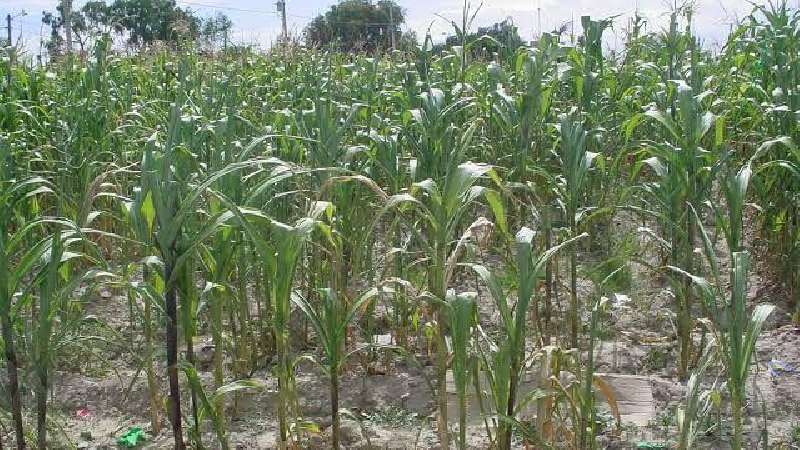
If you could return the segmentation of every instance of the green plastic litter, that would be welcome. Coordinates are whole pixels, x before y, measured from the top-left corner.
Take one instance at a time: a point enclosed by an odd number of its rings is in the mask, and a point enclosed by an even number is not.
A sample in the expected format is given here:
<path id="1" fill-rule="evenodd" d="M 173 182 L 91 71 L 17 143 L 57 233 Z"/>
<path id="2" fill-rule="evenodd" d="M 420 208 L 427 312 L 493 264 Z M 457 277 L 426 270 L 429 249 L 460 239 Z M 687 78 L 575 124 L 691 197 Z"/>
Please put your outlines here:
<path id="1" fill-rule="evenodd" d="M 636 443 L 636 450 L 667 450 L 670 448 L 668 444 L 663 442 L 658 442 L 645 441 Z"/>
<path id="2" fill-rule="evenodd" d="M 117 440 L 117 444 L 121 446 L 129 448 L 133 448 L 137 446 L 142 443 L 145 439 L 145 433 L 141 427 L 132 427 L 124 434 Z"/>

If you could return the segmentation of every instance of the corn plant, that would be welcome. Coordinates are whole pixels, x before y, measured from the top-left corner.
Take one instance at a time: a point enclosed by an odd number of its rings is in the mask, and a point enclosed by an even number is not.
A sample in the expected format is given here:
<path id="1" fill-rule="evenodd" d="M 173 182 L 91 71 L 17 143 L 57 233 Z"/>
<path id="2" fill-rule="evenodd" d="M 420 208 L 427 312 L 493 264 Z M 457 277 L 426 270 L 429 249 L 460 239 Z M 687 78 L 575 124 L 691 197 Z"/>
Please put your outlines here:
<path id="1" fill-rule="evenodd" d="M 202 421 L 208 416 L 215 432 L 221 448 L 227 450 L 231 448 L 228 439 L 222 413 L 216 405 L 224 403 L 220 398 L 232 393 L 243 391 L 264 390 L 264 383 L 258 380 L 250 379 L 238 380 L 215 389 L 211 396 L 206 393 L 195 368 L 189 364 L 181 364 L 181 368 L 186 375 L 188 381 L 193 391 L 198 394 L 200 406 L 198 412 L 197 420 Z"/>
<path id="2" fill-rule="evenodd" d="M 58 225 L 70 227 L 65 230 L 57 230 L 42 240 L 45 250 L 42 256 L 44 260 L 33 285 L 22 292 L 22 300 L 31 299 L 36 293 L 36 312 L 33 318 L 32 360 L 36 381 L 34 392 L 37 414 L 37 448 L 48 449 L 47 429 L 48 392 L 50 387 L 50 370 L 58 344 L 54 338 L 57 334 L 59 322 L 70 308 L 71 297 L 78 286 L 83 285 L 91 289 L 99 281 L 112 275 L 108 272 L 96 269 L 87 270 L 80 276 L 76 276 L 76 268 L 98 262 L 86 253 L 80 253 L 78 248 L 71 248 L 88 242 L 81 231 L 68 221 L 62 219 L 50 220 Z M 85 246 L 90 251 L 92 246 Z"/>
<path id="3" fill-rule="evenodd" d="M 446 447 L 449 440 L 448 432 L 446 380 L 448 352 L 446 341 L 447 325 L 446 316 L 438 305 L 445 303 L 449 282 L 453 275 L 461 250 L 458 245 L 451 253 L 451 242 L 473 202 L 482 195 L 487 194 L 500 223 L 505 223 L 504 212 L 493 191 L 475 185 L 482 176 L 492 173 L 489 165 L 466 163 L 449 169 L 441 186 L 431 179 L 414 184 L 411 193 L 399 194 L 389 197 L 382 213 L 378 215 L 378 220 L 388 210 L 397 208 L 401 214 L 404 207 L 414 211 L 418 217 L 416 221 L 408 225 L 422 251 L 427 255 L 427 288 L 433 300 L 436 324 L 436 370 L 438 405 L 438 432 L 441 445 Z M 421 234 L 418 230 L 425 230 Z"/>
<path id="4" fill-rule="evenodd" d="M 750 164 L 746 164 L 735 176 L 730 176 L 724 185 L 728 202 L 728 210 L 724 228 L 725 235 L 729 246 L 731 260 L 730 277 L 730 295 L 726 294 L 722 287 L 722 273 L 716 262 L 716 256 L 713 245 L 704 229 L 700 229 L 704 252 L 712 277 L 711 281 L 672 266 L 672 270 L 685 276 L 698 288 L 707 309 L 712 312 L 711 320 L 715 340 L 719 346 L 719 357 L 724 367 L 727 388 L 731 398 L 731 411 L 733 424 L 732 449 L 741 449 L 743 445 L 743 411 L 746 394 L 746 385 L 750 372 L 755 345 L 764 323 L 774 309 L 772 305 L 760 304 L 755 307 L 749 317 L 746 312 L 747 294 L 747 284 L 750 265 L 750 253 L 743 249 L 741 240 L 742 232 L 744 201 L 751 174 Z M 697 217 L 696 211 L 692 209 L 692 213 Z"/>
<path id="5" fill-rule="evenodd" d="M 469 32 L 476 17 L 483 5 L 481 2 L 473 11 L 472 4 L 467 0 L 465 0 L 462 7 L 462 16 L 460 25 L 453 20 L 450 20 L 450 24 L 454 30 L 460 46 L 453 49 L 460 61 L 458 76 L 459 82 L 464 82 L 466 78 L 468 54 L 472 41 L 470 41 Z"/>
<path id="6" fill-rule="evenodd" d="M 584 371 L 585 380 L 577 381 L 581 375 L 582 370 L 575 353 L 556 353 L 559 357 L 557 369 L 562 378 L 558 378 L 555 374 L 549 379 L 552 390 L 550 402 L 545 411 L 548 415 L 548 420 L 555 423 L 548 423 L 550 437 L 549 441 L 553 443 L 560 441 L 569 448 L 577 449 L 590 448 L 596 448 L 596 426 L 595 396 L 601 396 L 605 398 L 615 422 L 616 434 L 620 430 L 621 418 L 618 404 L 611 388 L 601 377 L 593 374 L 593 368 Z M 566 381 L 564 374 L 572 374 L 576 381 Z"/>
<path id="7" fill-rule="evenodd" d="M 154 435 L 159 435 L 161 428 L 161 396 L 153 359 L 154 349 L 154 305 L 158 303 L 158 297 L 164 294 L 158 291 L 156 285 L 164 283 L 159 274 L 163 273 L 163 262 L 155 256 L 145 256 L 138 261 L 130 263 L 124 272 L 122 282 L 132 305 L 137 296 L 143 300 L 142 317 L 142 325 L 144 336 L 144 362 L 149 394 L 151 423 Z M 139 243 L 145 250 L 154 249 L 155 245 L 154 235 L 155 213 L 152 194 L 145 196 L 140 188 L 135 188 L 132 199 L 123 202 L 122 207 L 124 222 L 127 232 L 122 233 L 134 242 Z M 142 283 L 132 280 L 136 268 L 141 268 L 142 274 Z M 161 283 L 156 283 L 157 278 Z"/>
<path id="8" fill-rule="evenodd" d="M 797 200 L 793 186 L 800 178 L 800 151 L 791 137 L 783 136 L 763 142 L 750 159 L 749 164 L 756 165 L 755 169 L 761 176 L 755 179 L 754 188 L 756 197 L 761 205 L 765 205 L 762 226 L 773 238 L 770 245 L 778 251 L 779 262 L 783 267 L 782 272 L 789 288 L 795 309 L 794 321 L 800 320 L 800 273 L 795 268 L 800 257 L 800 229 L 795 222 L 795 213 Z"/>
<path id="9" fill-rule="evenodd" d="M 731 399 L 731 410 L 733 426 L 732 447 L 737 450 L 743 448 L 743 411 L 746 394 L 746 386 L 756 342 L 765 321 L 774 309 L 772 305 L 758 304 L 750 316 L 746 316 L 747 277 L 749 269 L 749 255 L 745 250 L 733 253 L 731 273 L 733 283 L 730 298 L 726 300 L 723 293 L 702 277 L 692 276 L 692 282 L 701 289 L 703 300 L 709 304 L 722 302 L 727 303 L 723 312 L 724 316 L 716 319 L 714 332 L 720 347 L 720 357 L 725 369 L 726 383 Z M 725 327 L 721 320 L 729 321 Z"/>
<path id="10" fill-rule="evenodd" d="M 619 412 L 612 394 L 602 379 L 596 376 L 595 346 L 599 338 L 601 317 L 606 311 L 608 307 L 608 297 L 605 296 L 608 283 L 613 280 L 616 274 L 625 268 L 623 266 L 613 271 L 602 280 L 596 284 L 593 304 L 590 315 L 588 347 L 586 360 L 583 362 L 584 370 L 580 395 L 575 395 L 578 405 L 578 410 L 580 417 L 580 422 L 577 430 L 577 444 L 582 448 L 596 448 L 597 422 L 595 396 L 595 388 L 605 395 L 617 419 L 617 427 L 620 426 Z"/>
<path id="11" fill-rule="evenodd" d="M 677 108 L 674 115 L 661 110 L 649 110 L 644 114 L 660 123 L 669 141 L 660 143 L 647 142 L 647 153 L 653 155 L 643 161 L 654 170 L 657 181 L 645 185 L 645 190 L 654 203 L 655 209 L 654 213 L 662 222 L 669 237 L 670 264 L 680 267 L 691 273 L 695 266 L 693 251 L 698 231 L 697 215 L 690 213 L 690 206 L 698 207 L 705 202 L 709 194 L 711 172 L 710 167 L 716 158 L 715 153 L 703 149 L 704 140 L 713 127 L 716 119 L 715 115 L 709 111 L 703 111 L 703 94 L 695 95 L 694 90 L 685 84 L 677 84 Z M 678 367 L 679 377 L 686 380 L 691 358 L 691 332 L 693 325 L 691 310 L 693 304 L 690 284 L 684 284 L 677 296 L 676 312 L 680 354 Z M 718 131 L 715 136 L 715 148 L 720 142 L 721 136 Z"/>
<path id="12" fill-rule="evenodd" d="M 19 392 L 18 371 L 19 367 L 17 349 L 15 343 L 14 318 L 12 314 L 12 300 L 26 278 L 37 272 L 36 263 L 48 249 L 48 244 L 44 241 L 25 249 L 20 246 L 25 243 L 26 235 L 33 232 L 41 224 L 41 220 L 28 220 L 21 209 L 24 205 L 36 210 L 36 193 L 45 193 L 49 190 L 47 181 L 39 177 L 17 179 L 12 172 L 11 155 L 7 153 L 0 155 L 0 205 L 7 214 L 0 216 L 0 321 L 7 375 L 7 391 L 10 397 L 12 418 L 15 434 L 15 440 L 18 450 L 26 447 L 22 416 L 22 405 Z M 12 228 L 12 224 L 17 221 L 22 222 Z M 0 150 L 9 149 L 4 144 Z"/>
<path id="13" fill-rule="evenodd" d="M 599 20 L 592 20 L 590 16 L 581 16 L 581 24 L 583 29 L 582 52 L 571 52 L 570 58 L 575 66 L 577 76 L 573 78 L 579 110 L 591 118 L 591 124 L 600 122 L 599 114 L 602 95 L 599 89 L 602 79 L 605 75 L 605 60 L 602 54 L 603 32 L 612 25 L 612 19 Z"/>
<path id="14" fill-rule="evenodd" d="M 229 203 L 232 212 L 237 216 L 249 239 L 257 251 L 262 263 L 272 306 L 272 324 L 278 360 L 275 370 L 279 383 L 279 401 L 277 407 L 281 448 L 286 448 L 289 442 L 289 414 L 297 408 L 293 407 L 295 394 L 294 373 L 294 364 L 290 354 L 289 341 L 289 321 L 293 282 L 305 245 L 316 228 L 320 217 L 332 210 L 328 202 L 314 202 L 308 213 L 291 225 L 274 220 L 257 210 L 241 208 Z M 263 226 L 257 227 L 257 222 Z"/>
<path id="15" fill-rule="evenodd" d="M 143 214 L 153 218 L 156 225 L 155 242 L 163 263 L 164 299 L 167 318 L 167 367 L 170 389 L 170 419 L 176 448 L 184 448 L 178 372 L 178 318 L 177 303 L 178 283 L 182 272 L 191 258 L 197 245 L 215 232 L 217 228 L 233 217 L 233 212 L 220 211 L 193 235 L 185 233 L 182 226 L 194 209 L 195 202 L 218 180 L 226 175 L 257 164 L 249 161 L 230 164 L 208 176 L 202 182 L 187 189 L 178 188 L 188 180 L 178 180 L 175 176 L 190 178 L 188 173 L 174 173 L 173 166 L 188 169 L 180 160 L 183 154 L 181 146 L 181 108 L 179 100 L 170 111 L 166 142 L 159 147 L 156 134 L 149 138 L 144 150 L 141 165 L 142 196 L 150 197 L 152 206 Z M 188 316 L 184 310 L 184 322 Z"/>
<path id="16" fill-rule="evenodd" d="M 34 337 L 34 364 L 36 368 L 37 382 L 35 393 L 37 408 L 37 447 L 41 450 L 47 449 L 47 439 L 46 435 L 47 427 L 46 419 L 47 409 L 47 396 L 49 384 L 48 370 L 50 365 L 50 357 L 49 350 L 53 324 L 58 306 L 56 302 L 56 291 L 60 289 L 59 271 L 64 253 L 63 244 L 60 233 L 54 233 L 50 245 L 48 262 L 43 270 L 37 315 L 37 322 L 36 333 Z"/>
<path id="17" fill-rule="evenodd" d="M 467 390 L 471 373 L 470 367 L 472 359 L 470 355 L 471 341 L 476 323 L 476 307 L 475 296 L 467 293 L 457 294 L 451 292 L 448 296 L 446 306 L 450 323 L 452 355 L 452 370 L 459 408 L 459 425 L 458 448 L 463 450 L 467 448 L 466 434 L 467 398 Z"/>
<path id="18" fill-rule="evenodd" d="M 590 169 L 597 154 L 587 151 L 586 140 L 586 134 L 581 123 L 576 121 L 568 116 L 564 116 L 560 122 L 561 142 L 561 160 L 563 168 L 562 176 L 564 181 L 559 185 L 560 195 L 564 200 L 567 223 L 572 236 L 578 236 L 579 222 L 584 213 L 580 208 Z M 569 309 L 570 345 L 575 348 L 579 346 L 580 308 L 577 292 L 577 249 L 572 248 L 569 255 L 570 267 L 570 302 Z"/>
<path id="19" fill-rule="evenodd" d="M 504 87 L 498 87 L 493 93 L 492 113 L 493 124 L 499 129 L 498 140 L 510 139 L 510 148 L 503 148 L 503 152 L 508 152 L 512 155 L 510 181 L 522 183 L 529 181 L 533 173 L 528 167 L 532 161 L 542 160 L 546 134 L 546 122 L 549 118 L 553 101 L 552 97 L 554 89 L 553 65 L 549 49 L 543 45 L 544 48 L 519 50 L 515 63 L 515 80 L 519 85 L 519 93 L 507 92 Z M 532 155 L 532 151 L 539 153 Z"/>
<path id="20" fill-rule="evenodd" d="M 332 289 L 324 289 L 322 293 L 322 303 L 321 308 L 315 308 L 308 300 L 296 295 L 291 298 L 294 304 L 298 306 L 309 319 L 316 332 L 322 346 L 326 358 L 324 363 L 315 361 L 322 367 L 329 378 L 330 388 L 332 428 L 331 433 L 331 448 L 340 449 L 339 388 L 339 374 L 347 360 L 357 349 L 347 352 L 345 348 L 346 332 L 348 327 L 355 318 L 357 313 L 364 308 L 366 303 L 372 301 L 377 293 L 375 289 L 369 291 L 348 306 L 343 303 Z"/>
<path id="21" fill-rule="evenodd" d="M 454 168 L 464 161 L 467 151 L 472 143 L 473 136 L 477 128 L 475 124 L 471 125 L 461 132 L 456 125 L 459 115 L 472 105 L 472 98 L 463 98 L 448 102 L 446 95 L 443 91 L 437 88 L 431 90 L 420 95 L 420 107 L 410 111 L 410 115 L 413 120 L 413 128 L 409 131 L 411 135 L 410 142 L 415 159 L 412 163 L 412 173 L 416 181 L 431 179 L 440 183 Z"/>
<path id="22" fill-rule="evenodd" d="M 703 431 L 700 426 L 702 422 L 710 411 L 716 391 L 715 385 L 707 389 L 703 389 L 702 382 L 715 356 L 714 342 L 709 342 L 705 349 L 698 365 L 693 371 L 686 385 L 685 403 L 679 406 L 676 415 L 676 419 L 678 430 L 677 449 L 682 450 L 688 450 L 694 448 L 694 443 L 697 437 Z"/>
<path id="23" fill-rule="evenodd" d="M 144 342 L 144 348 L 142 357 L 148 389 L 150 421 L 154 436 L 158 435 L 162 428 L 161 420 L 163 407 L 160 385 L 157 376 L 154 361 L 155 341 L 154 317 L 159 310 L 156 305 L 163 295 L 154 284 L 155 274 L 162 272 L 160 261 L 154 257 L 146 257 L 141 263 L 144 281 L 140 282 L 131 280 L 133 271 L 139 266 L 133 263 L 128 266 L 121 280 L 122 287 L 126 290 L 130 302 L 134 303 L 136 298 L 141 298 L 143 305 L 141 313 Z"/>
<path id="24" fill-rule="evenodd" d="M 516 420 L 518 409 L 520 379 L 523 375 L 528 329 L 528 310 L 535 295 L 535 289 L 546 265 L 560 250 L 571 245 L 587 236 L 586 234 L 576 236 L 539 254 L 534 253 L 534 232 L 528 228 L 523 228 L 516 234 L 515 249 L 515 269 L 517 292 L 517 302 L 512 308 L 509 295 L 505 293 L 497 277 L 482 265 L 470 265 L 487 286 L 492 297 L 500 312 L 505 337 L 504 341 L 494 343 L 495 352 L 484 359 L 489 378 L 490 389 L 496 413 L 506 419 L 500 422 L 497 441 L 499 448 L 511 449 L 512 422 Z"/>

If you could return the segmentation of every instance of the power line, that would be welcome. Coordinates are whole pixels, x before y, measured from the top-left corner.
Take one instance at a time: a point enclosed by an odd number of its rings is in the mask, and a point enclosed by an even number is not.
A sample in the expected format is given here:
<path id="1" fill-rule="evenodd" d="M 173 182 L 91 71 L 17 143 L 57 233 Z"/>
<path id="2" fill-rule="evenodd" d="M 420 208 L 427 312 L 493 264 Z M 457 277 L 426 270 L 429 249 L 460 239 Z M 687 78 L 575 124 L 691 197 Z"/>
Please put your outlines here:
<path id="1" fill-rule="evenodd" d="M 196 6 L 206 8 L 242 12 L 262 14 L 273 15 L 277 15 L 277 13 L 273 11 L 259 10 L 226 6 L 215 5 L 193 2 L 185 1 L 181 0 L 176 2 L 176 3 L 187 6 Z"/>

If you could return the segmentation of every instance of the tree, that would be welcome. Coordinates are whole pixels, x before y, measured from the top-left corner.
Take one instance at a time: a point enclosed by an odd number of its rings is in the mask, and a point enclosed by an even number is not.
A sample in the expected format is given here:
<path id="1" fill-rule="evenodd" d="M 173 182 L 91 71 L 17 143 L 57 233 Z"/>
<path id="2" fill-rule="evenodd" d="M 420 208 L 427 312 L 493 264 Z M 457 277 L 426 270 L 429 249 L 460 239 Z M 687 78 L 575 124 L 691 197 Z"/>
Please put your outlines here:
<path id="1" fill-rule="evenodd" d="M 396 41 L 400 41 L 402 34 L 398 27 L 405 22 L 405 11 L 392 0 L 381 0 L 374 4 L 367 0 L 343 0 L 338 4 L 332 6 L 325 14 L 315 17 L 306 28 L 304 33 L 307 45 L 318 46 L 333 45 L 344 51 L 371 51 L 390 48 L 392 44 L 392 32 Z"/>
<path id="2" fill-rule="evenodd" d="M 189 10 L 177 7 L 174 0 L 115 0 L 110 7 L 112 20 L 114 20 L 117 31 L 128 34 L 128 41 L 132 44 L 142 46 L 158 41 L 174 43 L 186 38 L 195 38 L 199 35 L 200 19 Z"/>
<path id="3" fill-rule="evenodd" d="M 229 17 L 222 13 L 218 12 L 215 16 L 207 19 L 203 23 L 200 32 L 200 36 L 205 43 L 211 47 L 215 47 L 221 43 L 223 47 L 227 47 L 229 33 L 233 24 Z"/>
<path id="4" fill-rule="evenodd" d="M 113 32 L 126 36 L 129 43 L 138 46 L 143 46 L 159 41 L 174 43 L 184 39 L 195 39 L 201 35 L 201 19 L 189 10 L 178 7 L 174 0 L 116 0 L 110 5 L 102 0 L 90 0 L 79 10 L 73 10 L 70 15 L 71 31 L 82 52 L 87 48 L 91 48 L 92 38 Z M 63 15 L 63 4 L 56 6 L 56 12 L 42 11 L 42 22 L 51 28 L 50 36 L 45 45 L 51 57 L 63 54 L 65 41 L 62 35 L 65 31 Z M 213 24 L 209 29 L 216 33 L 214 37 L 218 39 L 220 31 L 230 29 L 231 22 L 226 16 L 219 14 L 208 21 Z"/>
<path id="5" fill-rule="evenodd" d="M 89 32 L 98 34 L 109 33 L 112 29 L 113 22 L 112 20 L 110 7 L 102 0 L 90 0 L 85 3 L 81 9 L 80 12 L 86 27 Z"/>
<path id="6" fill-rule="evenodd" d="M 110 8 L 103 0 L 91 0 L 86 2 L 80 10 L 71 10 L 70 17 L 72 36 L 78 44 L 81 53 L 92 46 L 95 39 L 99 36 L 109 33 L 112 29 L 112 22 L 110 14 Z M 66 43 L 62 33 L 66 31 L 64 25 L 64 10 L 63 3 L 59 3 L 55 12 L 42 11 L 42 23 L 50 28 L 50 36 L 44 46 L 51 56 L 58 56 L 64 52 Z"/>
<path id="7" fill-rule="evenodd" d="M 410 51 L 418 47 L 418 37 L 415 31 L 410 30 L 403 33 L 401 37 L 397 42 L 397 49 L 403 51 Z"/>
<path id="8" fill-rule="evenodd" d="M 43 11 L 42 16 L 42 20 L 43 24 L 48 26 L 52 29 L 48 40 L 44 45 L 51 57 L 60 55 L 64 44 L 64 40 L 60 33 L 60 31 L 63 26 L 63 21 L 60 14 L 56 14 L 47 11 Z"/>
<path id="9" fill-rule="evenodd" d="M 476 33 L 470 33 L 466 41 L 472 43 L 469 47 L 473 54 L 482 53 L 491 55 L 491 54 L 503 52 L 508 54 L 512 54 L 521 46 L 525 44 L 518 31 L 518 27 L 514 23 L 510 17 L 502 21 L 486 27 L 479 27 Z M 459 37 L 454 35 L 450 35 L 446 39 L 444 46 L 449 47 L 461 45 Z"/>

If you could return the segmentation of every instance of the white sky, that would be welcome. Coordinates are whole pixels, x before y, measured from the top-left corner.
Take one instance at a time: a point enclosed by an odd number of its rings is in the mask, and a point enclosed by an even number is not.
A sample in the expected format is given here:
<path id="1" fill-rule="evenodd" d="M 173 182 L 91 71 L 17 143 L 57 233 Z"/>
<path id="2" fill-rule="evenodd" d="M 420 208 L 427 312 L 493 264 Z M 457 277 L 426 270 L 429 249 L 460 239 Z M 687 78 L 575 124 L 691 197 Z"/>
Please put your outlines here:
<path id="1" fill-rule="evenodd" d="M 576 34 L 580 34 L 580 17 L 587 14 L 597 18 L 622 15 L 614 21 L 617 34 L 625 27 L 627 20 L 636 10 L 649 19 L 649 30 L 658 29 L 663 26 L 671 0 L 485 0 L 473 27 L 489 25 L 511 16 L 524 39 L 531 39 L 537 32 L 537 8 L 541 11 L 542 30 L 550 30 L 574 18 Z M 280 33 L 280 19 L 276 11 L 275 0 L 176 0 L 180 6 L 194 9 L 200 16 L 209 16 L 222 11 L 234 21 L 232 40 L 236 42 L 257 43 L 268 46 Z M 438 16 L 459 20 L 464 0 L 396 0 L 407 12 L 407 20 L 403 28 L 415 31 L 422 38 L 430 25 L 434 40 L 442 40 L 443 33 L 450 32 L 450 24 Z M 748 14 L 753 9 L 749 0 L 696 0 L 697 10 L 695 21 L 696 32 L 709 46 L 724 39 L 733 21 Z M 42 10 L 54 11 L 59 0 L 0 0 L 0 13 L 4 18 L 7 13 L 17 14 L 23 10 L 27 12 L 26 16 L 16 18 L 13 25 L 15 41 L 21 35 L 29 49 L 38 47 L 39 37 L 42 32 L 41 15 Z M 287 0 L 287 20 L 290 31 L 299 35 L 308 21 L 314 16 L 327 10 L 337 0 Z M 74 8 L 80 8 L 86 0 L 74 0 Z M 616 45 L 613 35 L 608 41 L 609 45 Z M 789 0 L 796 8 L 800 0 Z M 470 0 L 475 7 L 480 0 Z"/>

